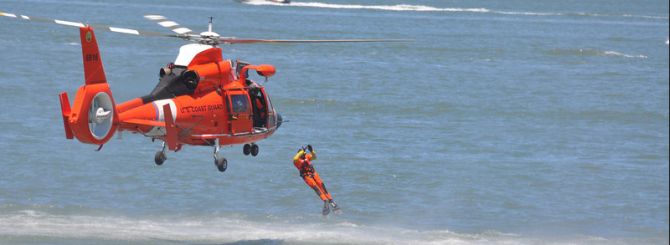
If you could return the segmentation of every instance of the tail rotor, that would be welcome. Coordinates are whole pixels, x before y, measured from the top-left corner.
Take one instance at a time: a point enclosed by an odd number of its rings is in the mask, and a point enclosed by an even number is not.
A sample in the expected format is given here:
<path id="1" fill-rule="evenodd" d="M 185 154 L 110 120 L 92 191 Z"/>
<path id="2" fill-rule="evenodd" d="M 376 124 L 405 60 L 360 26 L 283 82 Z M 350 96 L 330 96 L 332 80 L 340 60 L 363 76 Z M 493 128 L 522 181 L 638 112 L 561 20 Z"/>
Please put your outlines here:
<path id="1" fill-rule="evenodd" d="M 92 135 L 95 139 L 102 140 L 109 134 L 113 124 L 114 112 L 114 108 L 113 103 L 111 97 L 107 94 L 103 92 L 100 92 L 93 97 L 89 111 L 88 120 L 89 125 L 89 129 Z"/>

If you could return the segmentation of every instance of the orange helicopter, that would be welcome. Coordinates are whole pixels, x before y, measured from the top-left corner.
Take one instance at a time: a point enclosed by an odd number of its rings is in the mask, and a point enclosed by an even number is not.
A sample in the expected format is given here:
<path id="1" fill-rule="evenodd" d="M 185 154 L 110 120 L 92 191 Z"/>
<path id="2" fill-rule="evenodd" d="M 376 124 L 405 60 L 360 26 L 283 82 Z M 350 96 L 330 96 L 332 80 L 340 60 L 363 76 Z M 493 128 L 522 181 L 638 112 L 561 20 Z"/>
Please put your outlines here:
<path id="1" fill-rule="evenodd" d="M 220 44 L 281 43 L 363 42 L 398 41 L 404 40 L 374 39 L 319 40 L 289 40 L 243 39 L 223 37 L 212 31 L 212 16 L 209 22 L 208 31 L 197 34 L 160 15 L 148 15 L 144 17 L 176 32 L 172 35 L 108 26 L 90 26 L 83 23 L 26 16 L 0 12 L 0 16 L 24 20 L 52 23 L 79 28 L 84 70 L 85 84 L 78 89 L 72 107 L 66 91 L 59 94 L 66 139 L 76 138 L 83 143 L 98 145 L 98 151 L 118 131 L 126 131 L 163 141 L 162 149 L 156 152 L 154 161 L 158 165 L 162 165 L 166 159 L 167 150 L 178 151 L 185 145 L 214 146 L 214 162 L 219 171 L 224 172 L 227 168 L 227 160 L 220 155 L 221 146 L 243 144 L 243 154 L 255 156 L 260 152 L 257 142 L 269 137 L 282 125 L 282 117 L 274 107 L 266 90 L 262 85 L 249 79 L 248 71 L 253 70 L 266 80 L 277 72 L 274 66 L 265 64 L 257 65 L 223 59 Z M 107 82 L 94 30 L 95 29 L 134 35 L 172 37 L 194 42 L 181 46 L 175 61 L 159 70 L 160 83 L 147 95 L 117 104 Z"/>

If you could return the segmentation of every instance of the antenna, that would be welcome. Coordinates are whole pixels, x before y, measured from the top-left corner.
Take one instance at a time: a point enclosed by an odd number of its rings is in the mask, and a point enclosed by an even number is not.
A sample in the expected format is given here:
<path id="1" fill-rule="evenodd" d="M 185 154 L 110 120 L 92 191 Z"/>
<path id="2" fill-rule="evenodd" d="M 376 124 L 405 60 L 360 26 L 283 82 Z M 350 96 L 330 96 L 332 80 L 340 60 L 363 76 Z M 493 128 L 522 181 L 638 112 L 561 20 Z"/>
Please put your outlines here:
<path id="1" fill-rule="evenodd" d="M 212 28 L 213 18 L 212 16 L 209 17 L 208 32 L 212 32 Z"/>

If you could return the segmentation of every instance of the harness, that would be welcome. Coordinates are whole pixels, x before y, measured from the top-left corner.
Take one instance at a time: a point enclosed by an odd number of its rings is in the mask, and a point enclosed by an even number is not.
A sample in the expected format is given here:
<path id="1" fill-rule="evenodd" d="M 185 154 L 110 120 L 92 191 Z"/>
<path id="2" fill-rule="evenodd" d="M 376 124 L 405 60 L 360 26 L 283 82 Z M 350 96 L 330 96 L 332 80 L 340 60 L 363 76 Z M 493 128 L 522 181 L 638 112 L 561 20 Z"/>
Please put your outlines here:
<path id="1" fill-rule="evenodd" d="M 315 171 L 315 170 L 312 165 L 307 163 L 309 162 L 305 161 L 304 162 L 304 163 L 300 170 L 300 175 L 303 179 L 304 178 L 307 176 L 312 177 Z"/>

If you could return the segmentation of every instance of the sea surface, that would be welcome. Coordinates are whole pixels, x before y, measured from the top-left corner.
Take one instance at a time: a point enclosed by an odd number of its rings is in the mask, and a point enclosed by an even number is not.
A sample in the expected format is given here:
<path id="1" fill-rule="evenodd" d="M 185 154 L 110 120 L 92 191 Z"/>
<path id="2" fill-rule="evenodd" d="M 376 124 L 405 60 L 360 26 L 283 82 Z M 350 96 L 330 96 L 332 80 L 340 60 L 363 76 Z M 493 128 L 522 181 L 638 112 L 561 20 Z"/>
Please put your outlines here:
<path id="1" fill-rule="evenodd" d="M 208 17 L 214 17 L 214 30 L 223 36 L 246 38 L 314 39 L 364 38 L 409 39 L 413 42 L 346 44 L 244 45 L 222 46 L 225 58 L 276 65 L 277 73 L 264 85 L 286 122 L 273 137 L 260 142 L 260 156 L 245 157 L 239 145 L 223 149 L 230 165 L 224 174 L 215 170 L 211 147 L 186 147 L 178 153 L 169 153 L 166 163 L 157 167 L 152 158 L 161 145 L 139 135 L 127 134 L 116 137 L 102 148 L 65 139 L 57 94 L 65 90 L 72 98 L 83 79 L 78 29 L 0 17 L 0 244 L 500 244 L 668 244 L 669 188 L 669 111 L 668 0 L 593 0 L 587 1 L 511 0 L 507 1 L 463 0 L 296 0 L 288 6 L 255 1 L 244 4 L 230 0 L 160 1 L 138 0 L 0 0 L 0 11 L 26 15 L 171 33 L 142 17 L 146 14 L 161 14 L 198 32 L 206 30 Z M 159 68 L 174 60 L 182 39 L 141 37 L 98 31 L 97 35 L 107 76 L 116 101 L 124 101 L 147 94 L 156 85 Z M 320 154 L 315 166 L 344 213 L 321 217 L 321 202 L 301 179 L 290 161 L 297 148 L 311 143 Z"/>

